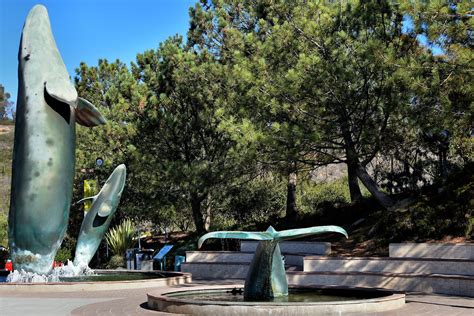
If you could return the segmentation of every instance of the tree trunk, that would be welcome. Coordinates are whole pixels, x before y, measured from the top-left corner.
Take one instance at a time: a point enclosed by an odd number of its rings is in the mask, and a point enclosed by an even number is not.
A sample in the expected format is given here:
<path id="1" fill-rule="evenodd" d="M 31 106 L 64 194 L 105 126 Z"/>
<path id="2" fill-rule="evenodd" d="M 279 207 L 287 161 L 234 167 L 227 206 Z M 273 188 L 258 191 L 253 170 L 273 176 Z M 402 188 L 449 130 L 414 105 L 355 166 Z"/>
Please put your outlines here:
<path id="1" fill-rule="evenodd" d="M 203 199 L 203 198 L 199 197 L 197 193 L 191 193 L 190 200 L 191 198 L 191 205 L 193 218 L 196 230 L 196 231 L 199 235 L 204 233 L 206 232 L 205 225 L 201 211 L 201 203 Z"/>
<path id="2" fill-rule="evenodd" d="M 357 163 L 351 162 L 353 161 L 348 161 L 347 165 L 348 175 L 348 182 L 350 193 L 351 202 L 361 201 L 362 197 L 361 191 L 360 189 L 359 182 L 357 174 Z"/>
<path id="3" fill-rule="evenodd" d="M 297 173 L 295 172 L 290 172 L 288 177 L 287 192 L 287 198 L 286 213 L 285 218 L 294 218 L 296 215 L 296 189 Z"/>
<path id="4" fill-rule="evenodd" d="M 345 144 L 345 150 L 347 162 L 348 178 L 348 183 L 350 192 L 351 202 L 354 202 L 361 199 L 362 197 L 357 176 L 357 167 L 359 163 L 358 156 L 355 150 L 354 145 L 352 138 L 347 121 L 344 121 L 341 125 L 341 129 L 343 132 L 343 136 Z"/>
<path id="5" fill-rule="evenodd" d="M 364 185 L 372 195 L 378 202 L 378 203 L 386 209 L 388 209 L 393 206 L 393 202 L 390 196 L 379 190 L 378 186 L 374 180 L 370 176 L 366 171 L 365 167 L 358 165 L 356 171 L 359 178 Z"/>
<path id="6" fill-rule="evenodd" d="M 212 200 L 210 192 L 207 196 L 206 203 L 206 211 L 204 215 L 204 226 L 206 231 L 209 231 L 211 223 Z"/>

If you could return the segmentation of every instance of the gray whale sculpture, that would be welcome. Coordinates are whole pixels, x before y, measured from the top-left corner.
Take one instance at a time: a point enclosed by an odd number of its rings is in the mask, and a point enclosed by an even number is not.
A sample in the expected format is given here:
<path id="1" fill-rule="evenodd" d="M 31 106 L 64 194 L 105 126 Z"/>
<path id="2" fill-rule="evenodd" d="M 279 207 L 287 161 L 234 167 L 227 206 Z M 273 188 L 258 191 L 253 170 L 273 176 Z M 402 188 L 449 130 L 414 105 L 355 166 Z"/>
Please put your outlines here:
<path id="1" fill-rule="evenodd" d="M 306 228 L 285 230 L 278 232 L 271 226 L 264 232 L 225 231 L 211 232 L 202 236 L 198 241 L 198 249 L 208 238 L 227 238 L 257 240 L 259 241 L 256 251 L 250 265 L 248 273 L 246 277 L 244 288 L 244 298 L 247 300 L 268 300 L 272 298 L 286 296 L 288 295 L 288 286 L 285 269 L 279 246 L 280 241 L 293 239 L 323 233 L 334 232 L 342 234 L 347 238 L 347 232 L 342 228 L 338 226 L 317 226 Z"/>
<path id="2" fill-rule="evenodd" d="M 51 270 L 55 255 L 64 237 L 67 226 L 71 201 L 75 166 L 75 123 L 90 127 L 105 123 L 105 118 L 87 101 L 78 97 L 77 92 L 72 84 L 55 42 L 46 8 L 37 4 L 29 13 L 24 24 L 18 56 L 19 64 L 19 89 L 17 103 L 17 114 L 15 127 L 11 200 L 9 215 L 9 246 L 14 268 L 44 274 Z"/>
<path id="3" fill-rule="evenodd" d="M 126 168 L 124 164 L 120 164 L 113 172 L 97 195 L 80 200 L 78 203 L 90 199 L 92 200 L 92 204 L 89 210 L 85 216 L 80 230 L 75 253 L 74 266 L 87 266 L 97 250 L 105 234 L 116 211 L 125 185 L 126 175 Z"/>

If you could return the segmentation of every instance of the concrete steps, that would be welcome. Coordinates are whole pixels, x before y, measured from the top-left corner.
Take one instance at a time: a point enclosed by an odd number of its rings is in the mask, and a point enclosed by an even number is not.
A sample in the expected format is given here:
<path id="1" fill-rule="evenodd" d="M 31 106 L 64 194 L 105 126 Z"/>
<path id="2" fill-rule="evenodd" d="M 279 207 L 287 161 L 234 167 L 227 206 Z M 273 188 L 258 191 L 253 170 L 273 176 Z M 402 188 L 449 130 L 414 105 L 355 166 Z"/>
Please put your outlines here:
<path id="1" fill-rule="evenodd" d="M 191 263 L 182 263 L 181 267 L 181 271 L 184 272 L 191 273 L 194 279 L 245 279 L 251 262 L 231 262 L 227 263 L 223 262 L 193 262 Z M 286 272 L 295 271 L 301 271 L 301 267 L 289 265 L 285 265 Z"/>
<path id="2" fill-rule="evenodd" d="M 470 256 L 470 251 L 474 249 L 472 244 L 451 245 L 441 244 L 401 244 L 397 246 L 390 245 L 391 255 L 400 257 L 329 257 L 325 256 L 330 252 L 330 243 L 292 242 L 281 242 L 280 248 L 285 259 L 288 281 L 291 285 L 322 285 L 377 288 L 382 288 L 403 291 L 410 291 L 474 297 L 474 261 Z M 182 264 L 182 271 L 192 273 L 193 277 L 212 279 L 245 279 L 254 252 L 257 246 L 257 242 L 247 241 L 241 241 L 241 251 L 233 252 L 224 252 L 199 251 L 187 252 L 187 262 Z M 438 259 L 436 255 L 443 257 Z"/>
<path id="3" fill-rule="evenodd" d="M 204 262 L 211 263 L 235 263 L 240 262 L 249 263 L 252 259 L 253 255 L 252 251 L 247 253 L 235 251 L 186 251 L 186 263 Z"/>
<path id="4" fill-rule="evenodd" d="M 218 279 L 222 278 L 239 279 L 245 279 L 250 264 L 257 246 L 258 242 L 250 241 L 241 241 L 241 251 L 190 251 L 186 252 L 186 262 L 181 264 L 181 271 L 192 273 L 194 278 L 201 278 Z M 304 256 L 325 255 L 330 253 L 330 243 L 320 242 L 310 242 L 289 241 L 280 243 L 280 249 L 284 258 L 287 271 L 303 271 Z"/>
<path id="5" fill-rule="evenodd" d="M 224 251 L 187 251 L 186 254 L 186 262 L 189 263 L 201 262 L 210 263 L 250 263 L 255 252 Z M 309 256 L 310 254 L 299 253 L 295 254 L 291 253 L 283 253 L 285 263 L 289 265 L 296 266 L 300 267 L 302 271 L 305 256 Z"/>
<path id="6" fill-rule="evenodd" d="M 288 283 L 292 285 L 346 286 L 351 287 L 374 288 L 389 289 L 399 291 L 433 293 L 471 297 L 474 297 L 474 276 L 456 275 L 428 274 L 421 274 L 411 273 L 407 274 L 401 273 L 369 272 L 287 272 Z"/>
<path id="7" fill-rule="evenodd" d="M 298 254 L 296 253 L 319 255 L 327 255 L 331 253 L 331 244 L 328 242 L 322 242 L 300 241 L 284 241 L 279 243 L 280 251 L 281 249 L 282 254 L 287 253 Z M 242 239 L 240 252 L 255 252 L 259 241 L 243 240 Z"/>
<path id="8" fill-rule="evenodd" d="M 304 272 L 288 272 L 289 283 L 305 285 L 309 284 L 383 288 L 404 291 L 412 291 L 428 293 L 434 293 L 474 297 L 474 260 L 470 259 L 470 253 L 474 248 L 472 244 L 390 244 L 390 257 L 379 258 L 369 257 L 360 258 L 356 257 L 347 258 L 308 256 L 304 258 Z"/>

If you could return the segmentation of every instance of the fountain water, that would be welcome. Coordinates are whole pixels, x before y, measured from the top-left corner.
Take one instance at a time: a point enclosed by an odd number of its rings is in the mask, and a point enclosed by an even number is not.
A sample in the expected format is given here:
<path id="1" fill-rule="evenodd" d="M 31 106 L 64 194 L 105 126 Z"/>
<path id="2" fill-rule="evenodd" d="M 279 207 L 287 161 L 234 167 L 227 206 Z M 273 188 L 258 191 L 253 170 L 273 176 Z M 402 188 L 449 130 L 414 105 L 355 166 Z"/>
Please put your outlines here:
<path id="1" fill-rule="evenodd" d="M 29 272 L 24 270 L 16 270 L 9 274 L 6 279 L 6 282 L 15 283 L 35 283 L 56 282 L 60 282 L 62 278 L 70 277 L 74 277 L 89 276 L 97 274 L 86 265 L 74 265 L 74 262 L 68 261 L 66 265 L 58 267 L 53 268 L 50 273 L 46 274 L 38 274 L 33 272 Z"/>

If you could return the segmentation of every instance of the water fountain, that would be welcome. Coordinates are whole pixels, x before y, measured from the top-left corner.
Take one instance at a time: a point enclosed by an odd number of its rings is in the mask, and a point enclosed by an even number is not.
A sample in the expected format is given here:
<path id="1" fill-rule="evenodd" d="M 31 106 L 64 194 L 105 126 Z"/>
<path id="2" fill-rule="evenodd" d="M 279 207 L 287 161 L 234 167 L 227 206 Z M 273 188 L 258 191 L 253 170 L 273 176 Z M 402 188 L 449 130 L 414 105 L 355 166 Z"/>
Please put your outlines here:
<path id="1" fill-rule="evenodd" d="M 104 270 L 92 271 L 88 266 L 110 224 L 119 203 L 126 179 L 126 168 L 124 164 L 117 166 L 97 195 L 92 197 L 92 206 L 85 216 L 78 238 L 74 263 L 53 269 L 54 258 L 66 233 L 72 194 L 75 165 L 75 123 L 88 127 L 105 124 L 106 120 L 91 103 L 77 95 L 55 42 L 46 8 L 36 4 L 29 13 L 23 28 L 19 51 L 19 88 L 14 142 L 12 184 L 9 218 L 9 246 L 15 272 L 9 275 L 0 285 L 0 291 L 21 288 L 25 291 L 36 290 L 46 283 L 49 290 L 55 287 L 62 291 L 81 289 L 97 290 L 103 288 L 110 289 L 150 286 L 190 282 L 190 275 L 170 272 L 110 271 Z M 114 282 L 113 286 L 106 287 L 107 283 L 124 280 L 129 283 Z M 95 281 L 105 281 L 98 287 Z M 148 281 L 140 285 L 141 279 Z"/>
<path id="2" fill-rule="evenodd" d="M 258 240 L 259 242 L 248 271 L 244 287 L 239 285 L 211 286 L 203 286 L 185 289 L 181 288 L 163 289 L 148 294 L 148 306 L 153 309 L 173 313 L 196 315 L 269 315 L 313 315 L 318 313 L 337 314 L 348 312 L 377 312 L 399 308 L 405 304 L 405 295 L 382 290 L 328 287 L 322 288 L 307 286 L 288 286 L 284 264 L 278 243 L 283 240 L 293 239 L 322 233 L 335 232 L 347 236 L 346 231 L 339 226 L 324 226 L 287 230 L 278 232 L 271 226 L 264 232 L 219 231 L 206 234 L 198 240 L 198 249 L 208 238 L 228 238 Z"/>

